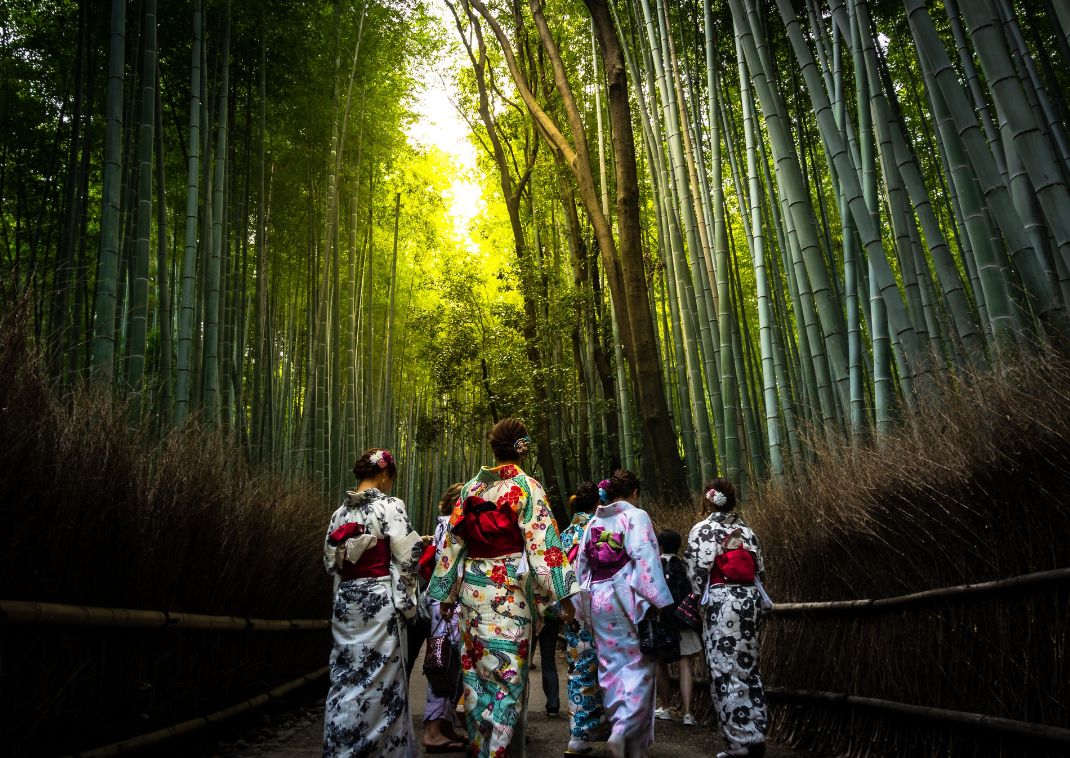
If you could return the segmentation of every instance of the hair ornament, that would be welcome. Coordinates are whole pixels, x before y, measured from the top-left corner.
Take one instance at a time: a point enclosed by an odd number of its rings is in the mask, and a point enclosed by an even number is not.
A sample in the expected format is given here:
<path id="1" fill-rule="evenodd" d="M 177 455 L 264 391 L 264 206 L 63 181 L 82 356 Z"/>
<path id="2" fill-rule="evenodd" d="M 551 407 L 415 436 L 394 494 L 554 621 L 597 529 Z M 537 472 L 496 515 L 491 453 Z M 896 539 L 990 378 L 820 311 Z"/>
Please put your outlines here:
<path id="1" fill-rule="evenodd" d="M 713 488 L 712 488 L 706 492 L 705 496 L 708 501 L 718 508 L 723 508 L 727 503 L 727 498 L 725 494 Z"/>
<path id="2" fill-rule="evenodd" d="M 376 451 L 369 456 L 369 462 L 381 469 L 386 469 L 389 464 L 393 462 L 393 455 L 387 450 L 381 449 Z"/>
<path id="3" fill-rule="evenodd" d="M 598 484 L 598 491 L 599 501 L 605 504 L 608 500 L 608 489 L 611 483 L 609 479 L 603 479 Z"/>
<path id="4" fill-rule="evenodd" d="M 514 448 L 517 453 L 521 455 L 525 454 L 530 450 L 531 440 L 529 436 L 525 435 L 514 442 Z"/>

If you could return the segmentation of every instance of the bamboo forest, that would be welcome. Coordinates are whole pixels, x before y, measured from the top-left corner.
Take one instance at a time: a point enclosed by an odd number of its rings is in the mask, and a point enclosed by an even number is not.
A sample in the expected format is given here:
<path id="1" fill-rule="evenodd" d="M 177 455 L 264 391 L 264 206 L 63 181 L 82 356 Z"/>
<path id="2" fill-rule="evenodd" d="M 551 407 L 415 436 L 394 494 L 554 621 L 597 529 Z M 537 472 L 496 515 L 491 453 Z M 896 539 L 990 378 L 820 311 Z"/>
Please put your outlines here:
<path id="1" fill-rule="evenodd" d="M 646 509 L 687 536 L 694 498 L 716 476 L 734 481 L 773 558 L 773 596 L 798 602 L 896 595 L 1050 569 L 1067 573 L 1070 518 L 1062 476 L 1070 450 L 1070 18 L 1065 0 L 0 0 L 0 373 L 6 502 L 20 530 L 0 539 L 0 594 L 11 598 L 293 619 L 323 613 L 311 590 L 261 597 L 227 574 L 255 551 L 247 535 L 217 538 L 223 578 L 204 568 L 205 606 L 192 588 L 104 592 L 85 577 L 84 595 L 12 566 L 39 562 L 29 545 L 51 539 L 50 505 L 126 502 L 114 525 L 183 524 L 174 554 L 193 562 L 203 535 L 231 522 L 228 499 L 264 502 L 284 560 L 263 573 L 284 584 L 286 568 L 300 564 L 302 588 L 323 586 L 318 551 L 329 516 L 353 486 L 354 464 L 368 448 L 389 448 L 398 462 L 397 494 L 419 534 L 433 533 L 441 493 L 494 461 L 486 432 L 506 416 L 524 420 L 533 445 L 526 469 L 543 484 L 558 522 L 569 523 L 569 495 L 623 467 L 639 475 Z M 970 701 L 973 680 L 932 701 L 916 682 L 881 691 L 882 673 L 858 674 L 869 687 L 813 681 L 840 674 L 766 651 L 773 679 L 789 687 L 845 692 L 1042 724 L 1070 744 L 1065 626 L 1042 647 L 1053 679 L 984 657 L 985 687 L 1007 675 L 1036 695 L 1018 704 Z M 882 582 L 913 549 L 897 535 L 945 535 L 931 542 L 945 572 Z M 898 753 L 837 746 L 850 755 L 975 755 L 899 731 Z M 996 504 L 1026 502 L 1039 519 L 1013 539 Z M 863 570 L 826 579 L 807 566 L 832 553 Z M 1066 582 L 1026 615 L 1057 623 Z M 811 634 L 783 620 L 762 644 L 788 646 Z M 783 710 L 777 734 L 819 734 Z M 193 464 L 236 478 L 196 485 Z M 103 742 L 137 730 L 117 723 L 91 732 Z M 172 523 L 152 510 L 173 484 Z M 300 521 L 277 503 L 309 503 Z M 791 584 L 791 572 L 815 578 L 804 590 Z M 58 542 L 48 563 L 69 565 Z"/>

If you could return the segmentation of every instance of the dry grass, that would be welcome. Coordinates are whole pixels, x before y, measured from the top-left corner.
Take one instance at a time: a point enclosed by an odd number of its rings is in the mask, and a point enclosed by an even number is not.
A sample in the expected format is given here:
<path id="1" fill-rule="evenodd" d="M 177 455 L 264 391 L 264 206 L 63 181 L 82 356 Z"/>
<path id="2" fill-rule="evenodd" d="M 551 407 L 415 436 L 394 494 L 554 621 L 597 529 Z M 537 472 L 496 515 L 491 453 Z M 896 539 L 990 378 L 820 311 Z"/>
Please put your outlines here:
<path id="1" fill-rule="evenodd" d="M 50 391 L 36 356 L 20 329 L 8 323 L 0 327 L 0 460 L 3 525 L 0 529 L 0 597 L 104 606 L 170 610 L 276 618 L 323 618 L 329 612 L 330 592 L 318 555 L 329 508 L 305 485 L 248 470 L 230 439 L 195 427 L 161 437 L 127 426 L 124 409 L 90 388 L 61 397 Z M 15 754 L 47 754 L 88 747 L 223 707 L 325 664 L 330 640 L 323 632 L 258 634 L 0 625 L 0 743 Z"/>
<path id="2" fill-rule="evenodd" d="M 750 496 L 744 511 L 766 549 L 770 593 L 781 602 L 880 597 L 1070 566 L 1070 361 L 1054 354 L 1022 361 L 999 373 L 946 381 L 931 391 L 914 423 L 877 442 L 831 445 L 817 452 L 817 463 L 788 484 L 765 484 Z M 1070 627 L 1067 610 L 1070 593 L 1064 585 L 977 601 L 914 609 L 867 617 L 775 618 L 763 630 L 763 675 L 768 686 L 839 692 L 1070 727 Z M 784 706 L 773 709 L 773 737 L 824 755 L 1045 755 L 1043 746 L 854 713 Z M 660 513 L 659 521 L 687 532 L 691 513 Z"/>

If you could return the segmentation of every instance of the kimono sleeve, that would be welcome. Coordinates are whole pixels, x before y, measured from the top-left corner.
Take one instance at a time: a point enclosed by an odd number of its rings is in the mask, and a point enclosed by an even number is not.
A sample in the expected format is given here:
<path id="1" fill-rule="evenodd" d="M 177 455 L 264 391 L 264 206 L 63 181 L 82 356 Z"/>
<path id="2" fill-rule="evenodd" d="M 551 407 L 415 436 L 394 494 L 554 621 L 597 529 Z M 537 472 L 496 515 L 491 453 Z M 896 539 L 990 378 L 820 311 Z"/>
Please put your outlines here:
<path id="1" fill-rule="evenodd" d="M 636 594 L 657 608 L 662 608 L 673 604 L 673 598 L 666 581 L 662 567 L 655 533 L 649 516 L 642 510 L 636 509 L 630 515 L 630 521 L 625 540 L 625 547 L 634 564 L 634 581 L 633 588 Z"/>
<path id="2" fill-rule="evenodd" d="M 524 538 L 526 558 L 533 581 L 534 599 L 538 613 L 542 615 L 557 601 L 574 594 L 580 590 L 575 574 L 564 551 L 557 525 L 551 511 L 544 491 L 540 483 L 529 478 L 526 483 L 527 496 L 518 511 L 519 525 Z"/>
<path id="3" fill-rule="evenodd" d="M 467 553 L 463 538 L 455 534 L 452 527 L 463 519 L 463 498 L 458 498 L 447 526 L 437 546 L 437 557 L 434 571 L 427 590 L 427 596 L 436 601 L 456 604 L 460 588 L 461 578 L 457 567 L 462 564 Z"/>
<path id="4" fill-rule="evenodd" d="M 412 574 L 417 570 L 418 562 L 423 550 L 423 545 L 420 535 L 411 526 L 403 501 L 396 498 L 389 498 L 386 505 L 381 525 L 384 535 L 389 537 L 392 557 L 398 566 L 400 572 L 404 574 Z"/>
<path id="5" fill-rule="evenodd" d="M 712 529 L 706 520 L 695 525 L 690 531 L 683 559 L 694 591 L 700 594 L 704 592 L 708 581 L 710 566 L 713 561 L 715 550 L 712 534 Z"/>
<path id="6" fill-rule="evenodd" d="M 326 572 L 332 576 L 340 575 L 340 569 L 335 557 L 336 553 L 335 549 L 329 544 L 329 537 L 331 533 L 342 525 L 342 518 L 346 510 L 344 506 L 336 510 L 331 519 L 326 531 L 324 540 L 323 559 Z"/>

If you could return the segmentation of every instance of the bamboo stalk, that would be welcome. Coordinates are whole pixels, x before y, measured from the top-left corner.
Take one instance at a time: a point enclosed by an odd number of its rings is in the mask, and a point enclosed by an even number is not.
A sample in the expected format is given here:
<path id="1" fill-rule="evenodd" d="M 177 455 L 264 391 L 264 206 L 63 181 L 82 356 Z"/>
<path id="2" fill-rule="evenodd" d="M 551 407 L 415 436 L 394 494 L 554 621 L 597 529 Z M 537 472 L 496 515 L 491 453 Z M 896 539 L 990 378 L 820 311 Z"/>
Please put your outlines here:
<path id="1" fill-rule="evenodd" d="M 1016 589 L 1066 582 L 1070 581 L 1070 567 L 1021 575 L 1005 579 L 940 588 L 888 598 L 796 603 L 777 603 L 771 612 L 775 615 L 787 615 L 801 613 L 837 613 L 847 611 L 881 611 L 923 604 L 933 601 L 959 600 Z"/>
<path id="2" fill-rule="evenodd" d="M 7 623 L 30 623 L 55 625 L 98 626 L 129 628 L 176 628 L 192 630 L 229 631 L 308 631 L 329 629 L 328 619 L 262 619 L 177 612 L 95 607 L 25 601 L 0 600 L 0 621 Z"/>
<path id="3" fill-rule="evenodd" d="M 77 754 L 78 758 L 102 758 L 119 755 L 159 744 L 195 732 L 233 717 L 259 708 L 274 700 L 279 699 L 291 692 L 326 675 L 330 667 L 324 667 L 286 683 L 266 692 L 216 712 L 201 716 L 149 733 L 133 737 Z"/>
<path id="4" fill-rule="evenodd" d="M 829 692 L 770 687 L 764 689 L 771 700 L 785 702 L 817 703 L 880 711 L 947 724 L 955 724 L 977 728 L 1064 745 L 1070 745 L 1070 729 L 1043 724 L 1021 721 L 983 714 L 916 705 L 894 701 Z"/>

